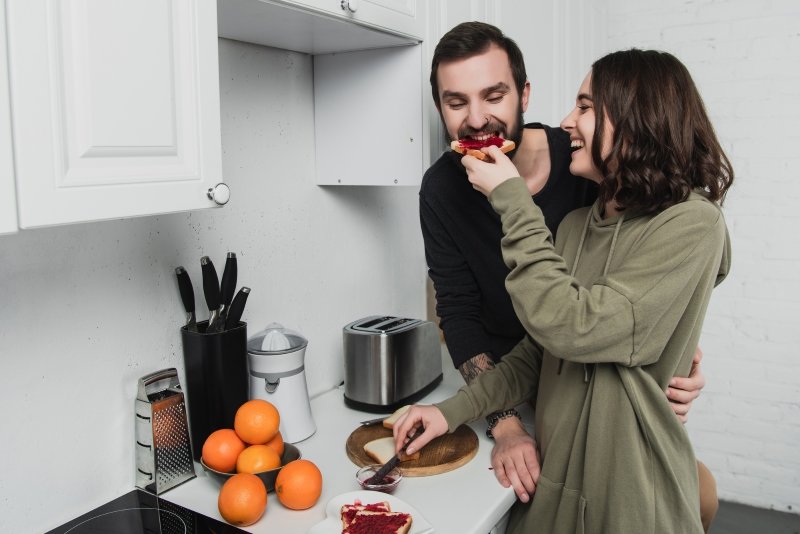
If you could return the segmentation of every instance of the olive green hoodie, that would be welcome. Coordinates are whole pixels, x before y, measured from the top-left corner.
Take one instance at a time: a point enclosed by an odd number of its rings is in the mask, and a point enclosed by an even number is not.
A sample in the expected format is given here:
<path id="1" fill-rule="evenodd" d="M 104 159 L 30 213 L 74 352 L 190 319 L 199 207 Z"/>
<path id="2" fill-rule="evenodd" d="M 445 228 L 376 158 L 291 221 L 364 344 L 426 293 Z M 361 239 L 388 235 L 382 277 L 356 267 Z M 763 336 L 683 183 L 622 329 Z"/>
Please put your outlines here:
<path id="1" fill-rule="evenodd" d="M 521 177 L 499 185 L 488 198 L 501 217 L 503 229 L 502 252 L 510 271 L 506 284 L 517 313 L 530 335 L 505 356 L 493 372 L 484 373 L 453 397 L 439 404 L 451 431 L 461 424 L 529 400 L 534 405 L 536 439 L 541 452 L 542 472 L 531 504 L 516 502 L 508 532 L 530 533 L 677 534 L 702 533 L 695 457 L 685 429 L 671 409 L 664 392 L 671 377 L 688 375 L 712 289 L 727 276 L 730 259 L 729 238 L 719 206 L 694 192 L 688 200 L 655 215 L 626 214 L 602 219 L 599 204 L 570 213 L 560 225 L 555 247 L 539 208 L 534 205 Z"/>

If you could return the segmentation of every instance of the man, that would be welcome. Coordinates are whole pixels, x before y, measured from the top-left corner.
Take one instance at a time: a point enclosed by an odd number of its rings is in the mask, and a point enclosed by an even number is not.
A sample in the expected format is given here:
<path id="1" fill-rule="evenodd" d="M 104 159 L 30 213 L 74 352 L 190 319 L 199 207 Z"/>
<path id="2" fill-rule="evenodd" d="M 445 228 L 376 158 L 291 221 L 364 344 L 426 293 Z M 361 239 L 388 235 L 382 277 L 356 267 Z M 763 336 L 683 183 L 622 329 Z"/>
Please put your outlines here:
<path id="1" fill-rule="evenodd" d="M 545 216 L 546 224 L 554 236 L 563 217 L 572 210 L 591 204 L 596 196 L 595 184 L 570 174 L 570 141 L 565 131 L 536 123 L 523 125 L 523 115 L 529 103 L 530 91 L 522 55 L 516 44 L 495 27 L 481 22 L 461 23 L 442 37 L 434 52 L 430 79 L 434 101 L 450 139 L 482 139 L 494 135 L 513 140 L 518 148 L 509 154 Z M 446 152 L 427 170 L 420 189 L 420 217 L 429 272 L 436 292 L 437 312 L 451 358 L 467 383 L 490 368 L 526 335 L 516 315 L 504 285 L 508 270 L 503 261 L 499 244 L 503 236 L 500 221 L 483 194 L 472 189 L 457 153 Z M 512 486 L 525 503 L 534 491 L 540 468 L 534 439 L 524 428 L 517 412 L 512 409 L 488 417 L 489 435 L 496 440 L 491 461 L 499 482 L 505 487 Z M 674 378 L 666 393 L 677 416 L 684 422 L 691 404 L 705 384 L 699 369 L 701 354 L 698 348 L 690 378 Z M 718 505 L 714 480 L 703 465 L 698 463 L 701 494 L 701 513 L 706 532 Z"/>

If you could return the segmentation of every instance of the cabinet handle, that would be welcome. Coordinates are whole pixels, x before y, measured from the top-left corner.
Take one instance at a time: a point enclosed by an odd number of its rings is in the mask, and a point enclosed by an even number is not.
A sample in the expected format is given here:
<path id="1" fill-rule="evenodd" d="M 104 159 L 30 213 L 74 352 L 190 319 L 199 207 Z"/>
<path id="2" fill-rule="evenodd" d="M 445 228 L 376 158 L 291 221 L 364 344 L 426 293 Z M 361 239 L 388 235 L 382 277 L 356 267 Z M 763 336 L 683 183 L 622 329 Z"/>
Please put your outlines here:
<path id="1" fill-rule="evenodd" d="M 224 183 L 218 183 L 213 187 L 208 189 L 207 194 L 208 198 L 213 201 L 218 205 L 223 206 L 229 201 L 230 197 L 230 188 Z"/>
<path id="2" fill-rule="evenodd" d="M 341 6 L 342 10 L 348 11 L 351 13 L 355 13 L 358 8 L 358 0 L 341 0 Z"/>

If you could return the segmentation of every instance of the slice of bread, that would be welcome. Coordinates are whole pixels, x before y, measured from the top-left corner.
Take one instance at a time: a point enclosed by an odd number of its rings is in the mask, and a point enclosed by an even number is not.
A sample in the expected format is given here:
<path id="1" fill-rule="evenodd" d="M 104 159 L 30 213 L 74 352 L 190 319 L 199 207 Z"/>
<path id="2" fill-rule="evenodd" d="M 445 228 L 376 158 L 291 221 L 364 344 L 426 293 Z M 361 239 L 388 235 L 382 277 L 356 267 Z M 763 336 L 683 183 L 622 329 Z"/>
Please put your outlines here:
<path id="1" fill-rule="evenodd" d="M 363 451 L 378 463 L 384 464 L 390 460 L 395 454 L 395 445 L 394 438 L 390 436 L 389 437 L 379 438 L 366 443 Z M 400 462 L 419 459 L 420 455 L 419 450 L 412 455 L 400 454 Z"/>
<path id="2" fill-rule="evenodd" d="M 398 418 L 410 408 L 410 405 L 405 405 L 398 409 L 394 412 L 387 418 L 382 423 L 385 428 L 392 429 L 394 425 Z"/>
<path id="3" fill-rule="evenodd" d="M 374 512 L 363 510 L 357 512 L 352 522 L 344 528 L 343 534 L 408 534 L 412 523 L 412 515 L 401 512 Z"/>
<path id="4" fill-rule="evenodd" d="M 369 504 L 362 504 L 358 499 L 352 504 L 344 504 L 340 510 L 340 515 L 342 522 L 342 526 L 343 530 L 347 528 L 349 524 L 353 521 L 356 515 L 359 511 L 382 512 L 390 512 L 391 510 L 389 503 L 385 501 Z"/>
<path id="5" fill-rule="evenodd" d="M 452 150 L 461 154 L 470 155 L 482 160 L 492 160 L 488 155 L 477 149 L 463 147 L 458 139 L 451 142 L 451 148 Z M 504 139 L 503 144 L 499 147 L 502 152 L 506 153 L 514 149 L 516 145 L 513 141 Z"/>

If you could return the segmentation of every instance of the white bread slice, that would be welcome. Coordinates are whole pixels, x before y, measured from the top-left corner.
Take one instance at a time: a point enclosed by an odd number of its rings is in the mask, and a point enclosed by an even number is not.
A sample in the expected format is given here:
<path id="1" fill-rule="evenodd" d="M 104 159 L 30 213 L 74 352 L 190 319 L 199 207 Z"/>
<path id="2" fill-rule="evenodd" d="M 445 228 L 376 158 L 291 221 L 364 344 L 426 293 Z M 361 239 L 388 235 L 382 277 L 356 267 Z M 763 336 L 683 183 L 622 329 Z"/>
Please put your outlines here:
<path id="1" fill-rule="evenodd" d="M 363 448 L 367 455 L 368 455 L 378 463 L 384 464 L 390 460 L 395 454 L 395 445 L 394 438 L 390 436 L 389 437 L 379 438 L 366 443 Z M 420 455 L 419 450 L 412 455 L 400 454 L 400 462 L 419 459 Z"/>
<path id="2" fill-rule="evenodd" d="M 343 534 L 407 534 L 410 530 L 411 525 L 413 520 L 411 515 L 403 512 L 372 512 L 364 510 L 357 512 L 352 522 L 343 530 Z"/>
<path id="3" fill-rule="evenodd" d="M 453 140 L 450 145 L 452 150 L 461 154 L 470 155 L 482 160 L 491 160 L 491 158 L 486 154 L 479 150 L 473 149 L 466 149 L 461 145 L 459 140 Z M 515 142 L 504 138 L 504 141 L 500 148 L 503 153 L 507 153 L 515 148 Z"/>
<path id="4" fill-rule="evenodd" d="M 399 408 L 394 412 L 387 418 L 382 423 L 385 428 L 392 429 L 394 425 L 398 418 L 410 408 L 410 405 L 406 405 Z"/>

